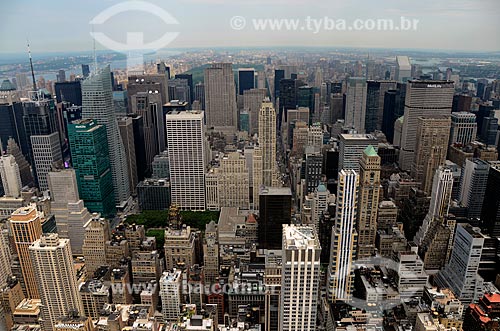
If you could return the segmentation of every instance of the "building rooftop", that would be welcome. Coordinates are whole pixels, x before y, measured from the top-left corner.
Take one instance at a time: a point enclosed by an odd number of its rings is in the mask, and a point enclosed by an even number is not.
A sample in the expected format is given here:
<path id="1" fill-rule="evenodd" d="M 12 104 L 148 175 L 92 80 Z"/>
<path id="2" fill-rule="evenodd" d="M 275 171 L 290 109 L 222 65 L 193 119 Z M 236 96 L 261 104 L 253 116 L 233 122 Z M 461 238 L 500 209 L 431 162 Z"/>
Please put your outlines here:
<path id="1" fill-rule="evenodd" d="M 283 239 L 284 249 L 320 249 L 320 244 L 315 231 L 312 227 L 306 226 L 284 225 L 283 228 Z"/>
<path id="2" fill-rule="evenodd" d="M 262 187 L 260 191 L 260 195 L 290 195 L 291 197 L 291 189 L 288 187 Z"/>

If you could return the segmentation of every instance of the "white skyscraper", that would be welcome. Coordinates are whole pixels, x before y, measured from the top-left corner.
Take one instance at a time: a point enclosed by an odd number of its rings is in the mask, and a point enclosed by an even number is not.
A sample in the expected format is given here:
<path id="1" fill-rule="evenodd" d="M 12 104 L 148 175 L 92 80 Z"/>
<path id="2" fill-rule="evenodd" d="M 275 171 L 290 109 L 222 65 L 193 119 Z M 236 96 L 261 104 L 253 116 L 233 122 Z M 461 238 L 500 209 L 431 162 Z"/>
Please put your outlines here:
<path id="1" fill-rule="evenodd" d="M 337 196 L 337 204 L 335 224 L 332 228 L 332 232 L 330 261 L 328 273 L 328 296 L 331 301 L 341 300 L 346 301 L 350 300 L 352 293 L 352 287 L 354 278 L 353 261 L 356 257 L 357 235 L 356 229 L 357 205 L 357 200 L 359 181 L 359 175 L 353 170 L 342 170 L 339 173 L 339 178 Z"/>
<path id="2" fill-rule="evenodd" d="M 363 155 L 363 151 L 369 146 L 374 146 L 375 151 L 377 151 L 377 147 L 378 145 L 377 140 L 374 135 L 368 134 L 340 134 L 339 151 L 339 169 L 344 169 L 346 170 L 351 169 L 359 172 L 360 166 L 360 161 Z"/>
<path id="3" fill-rule="evenodd" d="M 119 205 L 124 205 L 130 197 L 129 177 L 125 149 L 119 131 L 117 119 L 114 110 L 110 70 L 109 65 L 97 72 L 93 73 L 81 83 L 82 93 L 82 117 L 88 119 L 94 119 L 98 124 L 105 125 L 108 139 L 109 152 L 115 197 L 115 202 Z"/>
<path id="4" fill-rule="evenodd" d="M 58 169 L 48 173 L 47 176 L 50 192 L 51 202 L 51 211 L 55 216 L 57 227 L 57 231 L 61 238 L 66 238 L 70 239 L 71 246 L 73 254 L 82 254 L 82 247 L 85 234 L 85 225 L 91 218 L 91 214 L 84 205 L 83 201 L 79 199 L 78 188 L 75 171 L 74 169 Z"/>
<path id="5" fill-rule="evenodd" d="M 461 112 L 455 112 L 451 113 L 451 128 L 450 135 L 449 144 L 458 143 L 464 145 L 466 145 L 476 139 L 477 131 L 476 115 L 472 113 L 463 111 Z"/>
<path id="6" fill-rule="evenodd" d="M 174 269 L 169 272 L 164 272 L 159 281 L 160 285 L 160 296 L 162 304 L 162 310 L 163 318 L 167 321 L 177 321 L 179 317 L 181 305 L 181 296 L 182 274 L 183 273 L 179 270 Z"/>
<path id="7" fill-rule="evenodd" d="M 179 112 L 173 111 L 166 115 L 167 142 L 170 168 L 171 190 L 171 201 L 186 210 L 205 210 L 205 172 L 207 164 L 207 149 L 205 137 L 204 115 L 204 111 L 187 111 Z"/>
<path id="8" fill-rule="evenodd" d="M 462 303 L 467 304 L 477 300 L 483 293 L 483 280 L 477 273 L 478 271 L 485 238 L 481 233 L 479 228 L 474 228 L 468 224 L 458 224 L 455 235 L 452 252 L 448 264 L 440 271 L 435 280 L 437 285 L 444 288 L 449 287 L 455 295 Z"/>
<path id="9" fill-rule="evenodd" d="M 442 220 L 448 213 L 451 197 L 453 185 L 453 173 L 450 168 L 441 167 L 436 170 L 433 181 L 433 185 L 431 195 L 431 199 L 428 213 L 426 216 L 413 241 L 419 246 L 427 233 L 432 222 L 436 220 Z"/>
<path id="10" fill-rule="evenodd" d="M 220 131 L 226 133 L 234 133 L 237 129 L 237 116 L 236 93 L 234 76 L 231 63 L 213 63 L 211 66 L 205 69 L 204 77 L 205 91 L 205 108 L 207 119 L 207 127 L 214 127 L 216 131 Z"/>
<path id="11" fill-rule="evenodd" d="M 286 331 L 309 331 L 316 330 L 317 303 L 319 296 L 318 294 L 320 281 L 320 261 L 321 249 L 318 237 L 314 228 L 307 226 L 283 225 L 282 263 L 283 269 L 282 273 L 280 314 L 281 330 Z"/>
<path id="12" fill-rule="evenodd" d="M 397 56 L 396 59 L 396 80 L 400 82 L 405 82 L 411 78 L 411 65 L 410 60 L 408 56 Z"/>
<path id="13" fill-rule="evenodd" d="M 59 133 L 55 132 L 49 135 L 41 135 L 31 136 L 31 141 L 36 174 L 40 191 L 45 191 L 49 189 L 48 185 L 47 176 L 48 172 L 50 172 L 55 164 L 62 162 L 62 153 L 59 138 Z"/>
<path id="14" fill-rule="evenodd" d="M 271 102 L 267 98 L 262 104 L 259 115 L 259 132 L 258 139 L 259 145 L 262 151 L 262 181 L 261 185 L 268 186 L 275 186 L 276 168 L 276 113 Z"/>
<path id="15" fill-rule="evenodd" d="M 78 289 L 78 285 L 69 239 L 61 239 L 57 234 L 51 233 L 43 236 L 29 247 L 30 254 L 42 304 L 41 308 L 42 330 L 53 330 L 54 325 L 61 316 L 67 316 L 72 310 L 83 315 L 83 306 Z"/>
<path id="16" fill-rule="evenodd" d="M 22 185 L 18 164 L 16 162 L 14 156 L 6 154 L 0 157 L 0 176 L 4 190 L 6 196 L 15 198 L 19 197 L 21 193 Z"/>
<path id="17" fill-rule="evenodd" d="M 349 79 L 347 86 L 346 98 L 345 121 L 345 127 L 351 129 L 355 129 L 359 133 L 364 133 L 365 131 L 366 100 L 367 92 L 367 88 L 366 79 L 358 77 L 354 77 Z"/>

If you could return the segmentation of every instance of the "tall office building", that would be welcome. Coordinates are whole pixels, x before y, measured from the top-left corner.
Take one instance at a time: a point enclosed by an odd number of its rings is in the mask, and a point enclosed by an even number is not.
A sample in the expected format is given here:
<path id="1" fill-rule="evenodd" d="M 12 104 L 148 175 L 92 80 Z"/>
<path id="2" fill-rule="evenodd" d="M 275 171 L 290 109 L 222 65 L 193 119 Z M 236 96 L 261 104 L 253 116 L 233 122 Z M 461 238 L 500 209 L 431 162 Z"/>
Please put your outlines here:
<path id="1" fill-rule="evenodd" d="M 34 181 L 30 167 L 30 166 L 26 158 L 22 153 L 18 145 L 13 138 L 9 138 L 7 142 L 7 154 L 14 156 L 16 162 L 19 168 L 20 175 L 22 186 L 31 185 Z"/>
<path id="2" fill-rule="evenodd" d="M 478 228 L 474 228 L 468 224 L 458 224 L 455 235 L 453 244 L 453 248 L 450 259 L 446 266 L 438 274 L 435 281 L 438 286 L 444 288 L 450 288 L 458 299 L 464 304 L 472 303 L 478 299 L 483 293 L 483 279 L 477 274 L 481 260 L 481 256 L 485 239 Z"/>
<path id="3" fill-rule="evenodd" d="M 218 191 L 219 203 L 221 207 L 238 207 L 242 209 L 250 209 L 250 200 L 249 173 L 244 156 L 238 152 L 231 152 L 224 156 L 220 160 L 220 165 L 218 169 Z"/>
<path id="4" fill-rule="evenodd" d="M 48 185 L 47 176 L 48 172 L 52 170 L 53 166 L 57 164 L 61 164 L 63 160 L 60 142 L 58 132 L 47 135 L 41 135 L 31 136 L 31 141 L 36 177 L 40 191 L 45 191 L 49 189 Z"/>
<path id="5" fill-rule="evenodd" d="M 281 238 L 282 238 L 283 224 L 291 224 L 291 198 L 292 196 L 290 188 L 262 187 L 259 196 L 259 217 L 258 238 L 259 248 L 266 249 L 279 249 L 282 243 Z"/>
<path id="6" fill-rule="evenodd" d="M 366 134 L 340 134 L 339 153 L 339 169 L 343 169 L 347 170 L 350 169 L 354 170 L 359 171 L 360 167 L 360 161 L 362 157 L 364 150 L 369 146 L 378 146 L 377 140 L 374 135 Z M 374 147 L 376 151 L 378 147 Z"/>
<path id="7" fill-rule="evenodd" d="M 61 238 L 66 238 L 70 239 L 71 246 L 73 254 L 82 254 L 82 248 L 85 230 L 84 227 L 91 217 L 90 213 L 84 205 L 84 201 L 79 199 L 78 186 L 75 171 L 74 169 L 56 169 L 48 173 L 47 177 L 50 191 L 51 202 L 51 213 L 55 216 L 57 227 L 57 231 Z"/>
<path id="8" fill-rule="evenodd" d="M 126 158 L 129 177 L 129 185 L 131 193 L 134 195 L 136 194 L 136 187 L 138 182 L 137 165 L 137 161 L 135 149 L 135 142 L 133 121 L 133 117 L 123 117 L 118 120 L 118 125 L 120 133 L 121 138 L 125 149 Z"/>
<path id="9" fill-rule="evenodd" d="M 205 170 L 208 163 L 207 156 L 207 150 L 205 136 L 204 115 L 204 111 L 188 111 L 178 112 L 174 111 L 166 114 L 167 141 L 169 157 L 171 186 L 171 199 L 172 203 L 177 204 L 180 208 L 190 210 L 203 210 L 206 208 L 205 203 Z"/>
<path id="10" fill-rule="evenodd" d="M 243 95 L 246 90 L 254 89 L 255 87 L 255 69 L 251 68 L 242 68 L 238 69 L 238 87 L 239 95 Z"/>
<path id="11" fill-rule="evenodd" d="M 280 97 L 280 81 L 285 78 L 285 71 L 282 69 L 275 69 L 274 74 L 274 97 L 275 99 L 279 97 Z"/>
<path id="12" fill-rule="evenodd" d="M 42 305 L 41 308 L 41 324 L 43 330 L 53 330 L 57 320 L 72 313 L 83 315 L 83 307 L 78 288 L 78 283 L 70 246 L 69 239 L 62 239 L 54 233 L 44 235 L 29 247 L 30 255 L 33 265 L 34 273 L 36 277 Z"/>
<path id="13" fill-rule="evenodd" d="M 280 311 L 281 330 L 296 331 L 311 331 L 316 330 L 316 323 L 318 304 L 320 281 L 320 264 L 321 246 L 316 231 L 313 227 L 306 226 L 286 225 L 283 228 L 283 237 L 282 248 L 283 252 L 282 263 L 283 268 L 282 273 L 281 294 Z"/>
<path id="14" fill-rule="evenodd" d="M 190 97 L 190 103 L 192 103 L 195 99 L 195 92 L 193 82 L 193 78 L 192 74 L 188 74 L 184 73 L 185 74 L 176 74 L 175 77 L 177 79 L 183 79 L 187 81 L 189 87 Z M 171 100 L 174 98 L 170 97 Z"/>
<path id="15" fill-rule="evenodd" d="M 470 218 L 480 218 L 488 180 L 490 166 L 489 163 L 480 159 L 467 159 L 463 165 L 460 186 L 460 192 L 459 199 L 461 206 L 466 207 L 467 209 L 467 216 Z"/>
<path id="16" fill-rule="evenodd" d="M 131 109 L 133 113 L 142 118 L 143 144 L 142 149 L 144 150 L 145 158 L 145 165 L 146 171 L 150 170 L 151 163 L 155 155 L 156 155 L 163 149 L 160 149 L 160 141 L 162 136 L 165 135 L 165 129 L 158 126 L 164 123 L 163 116 L 163 112 L 161 106 L 161 95 L 157 93 L 138 92 L 131 97 Z M 163 119 L 161 121 L 157 120 L 159 116 Z"/>
<path id="17" fill-rule="evenodd" d="M 377 229 L 377 215 L 381 184 L 380 181 L 380 165 L 381 159 L 371 144 L 363 151 L 363 155 L 360 162 L 359 182 L 358 211 L 357 223 L 358 241 L 357 254 L 358 258 L 367 258 L 373 255 L 375 250 L 375 240 Z"/>
<path id="18" fill-rule="evenodd" d="M 487 229 L 488 233 L 493 237 L 500 238 L 500 160 L 495 162 L 490 162 L 489 174 L 481 212 L 481 218 L 483 221 L 483 228 Z"/>
<path id="19" fill-rule="evenodd" d="M 349 79 L 347 85 L 344 124 L 346 128 L 353 129 L 357 131 L 357 133 L 364 133 L 365 131 L 366 104 L 367 98 L 367 84 L 365 79 L 360 77 L 353 77 Z"/>
<path id="20" fill-rule="evenodd" d="M 29 252 L 29 246 L 41 237 L 42 233 L 42 229 L 41 220 L 42 214 L 37 210 L 35 205 L 28 205 L 30 206 L 18 208 L 11 216 L 9 220 L 15 248 L 18 256 L 23 278 L 25 285 L 25 293 L 28 298 L 35 299 L 40 298 L 37 285 L 39 281 L 34 273 L 33 264 Z"/>
<path id="21" fill-rule="evenodd" d="M 393 91 L 396 87 L 396 81 L 371 81 L 367 81 L 367 98 L 366 103 L 365 126 L 365 132 L 370 133 L 382 129 L 384 106 L 384 99 L 386 91 Z"/>
<path id="22" fill-rule="evenodd" d="M 19 167 L 15 159 L 12 155 L 7 154 L 0 156 L 0 177 L 2 184 L 4 190 L 5 196 L 17 198 L 21 195 L 22 183 L 20 175 Z"/>
<path id="23" fill-rule="evenodd" d="M 445 164 L 448 146 L 450 129 L 450 118 L 447 116 L 445 117 L 426 118 L 420 117 L 417 121 L 416 144 L 412 169 L 412 176 L 418 181 L 422 183 L 421 189 L 429 195 L 432 187 L 432 180 L 436 170 L 441 166 Z"/>
<path id="24" fill-rule="evenodd" d="M 277 171 L 276 168 L 276 112 L 271 102 L 267 99 L 262 104 L 259 115 L 259 133 L 258 137 L 259 145 L 262 151 L 262 181 L 261 185 L 268 186 L 275 186 L 275 179 Z"/>
<path id="25" fill-rule="evenodd" d="M 160 285 L 160 294 L 162 305 L 162 311 L 163 317 L 165 321 L 177 321 L 179 317 L 181 307 L 182 299 L 181 289 L 182 285 L 182 271 L 174 269 L 173 270 L 164 272 L 159 281 Z"/>
<path id="26" fill-rule="evenodd" d="M 109 221 L 101 217 L 97 213 L 85 226 L 85 232 L 82 250 L 88 275 L 93 275 L 96 270 L 101 266 L 106 264 L 106 250 L 105 252 L 106 242 L 110 240 L 110 236 Z"/>
<path id="27" fill-rule="evenodd" d="M 96 124 L 102 125 L 106 132 L 107 138 L 109 158 L 113 182 L 115 204 L 122 206 L 127 202 L 130 196 L 129 175 L 128 170 L 126 166 L 127 162 L 124 145 L 121 139 L 117 121 L 114 111 L 112 96 L 112 87 L 109 65 L 99 71 L 93 74 L 82 82 L 82 118 L 95 120 Z M 103 144 L 101 139 L 99 143 Z"/>
<path id="28" fill-rule="evenodd" d="M 217 224 L 213 221 L 209 222 L 206 226 L 203 246 L 204 270 L 204 280 L 207 285 L 211 285 L 217 281 L 219 276 L 219 248 L 218 239 Z"/>
<path id="29" fill-rule="evenodd" d="M 199 82 L 194 87 L 194 100 L 195 100 L 199 101 L 201 110 L 205 110 L 206 105 L 205 100 L 205 86 L 203 83 Z"/>
<path id="30" fill-rule="evenodd" d="M 81 85 L 81 81 L 77 81 L 65 82 L 55 82 L 54 86 L 56 97 L 58 103 L 65 101 L 77 106 L 82 106 L 82 98 Z"/>
<path id="31" fill-rule="evenodd" d="M 397 56 L 396 59 L 396 80 L 400 82 L 405 82 L 411 79 L 411 65 L 410 60 L 408 56 Z"/>
<path id="32" fill-rule="evenodd" d="M 205 91 L 205 102 L 206 122 L 208 127 L 213 127 L 218 131 L 226 133 L 232 133 L 237 131 L 237 110 L 234 77 L 231 63 L 213 63 L 211 66 L 205 69 L 204 77 Z"/>
<path id="33" fill-rule="evenodd" d="M 248 111 L 249 117 L 249 133 L 253 135 L 253 134 L 258 133 L 259 127 L 259 115 L 266 93 L 266 89 L 251 89 L 243 91 L 243 109 Z"/>
<path id="34" fill-rule="evenodd" d="M 421 244 L 430 229 L 433 222 L 437 221 L 441 221 L 448 216 L 448 213 L 450 205 L 453 186 L 453 173 L 449 168 L 439 167 L 435 172 L 433 179 L 433 185 L 431 193 L 430 191 L 431 198 L 428 212 L 423 222 L 413 240 L 417 245 Z"/>
<path id="35" fill-rule="evenodd" d="M 480 137 L 481 141 L 485 143 L 488 146 L 496 146 L 498 143 L 498 139 L 499 135 L 498 131 L 499 125 L 498 123 L 499 121 L 497 117 L 489 116 L 488 117 L 484 117 L 482 125 L 482 129 L 480 132 Z"/>
<path id="36" fill-rule="evenodd" d="M 446 81 L 423 81 L 415 80 L 407 82 L 406 96 L 401 138 L 401 149 L 399 159 L 399 166 L 404 170 L 409 171 L 413 161 L 417 143 L 417 126 L 419 117 L 432 118 L 442 116 L 450 116 L 454 90 L 454 83 Z"/>
<path id="37" fill-rule="evenodd" d="M 476 118 L 475 114 L 468 112 L 463 111 L 461 112 L 457 112 L 451 113 L 451 129 L 450 134 L 449 145 L 456 143 L 460 144 L 465 146 L 476 139 L 477 133 L 477 127 Z"/>
<path id="38" fill-rule="evenodd" d="M 357 236 L 356 225 L 359 176 L 354 170 L 346 170 L 342 169 L 339 173 L 339 178 L 337 194 L 337 202 L 335 222 L 334 226 L 332 227 L 331 240 L 330 261 L 328 269 L 328 297 L 330 301 L 349 301 L 351 297 L 354 278 L 353 262 L 356 258 L 357 242 Z"/>
<path id="39" fill-rule="evenodd" d="M 107 134 L 104 126 L 98 124 L 93 120 L 80 120 L 68 125 L 68 129 L 72 159 L 72 163 L 76 173 L 80 198 L 84 201 L 86 207 L 92 212 L 97 212 L 105 216 L 115 215 L 115 207 L 113 193 L 113 188 L 112 173 L 108 151 Z"/>
<path id="40" fill-rule="evenodd" d="M 26 155 L 33 167 L 33 162 L 32 149 L 30 137 L 40 135 L 49 135 L 55 132 L 58 132 L 58 122 L 54 100 L 50 99 L 46 99 L 42 92 L 37 95 L 38 101 L 22 101 L 22 121 L 24 125 L 24 130 L 19 130 L 19 140 L 17 141 L 24 155 Z"/>

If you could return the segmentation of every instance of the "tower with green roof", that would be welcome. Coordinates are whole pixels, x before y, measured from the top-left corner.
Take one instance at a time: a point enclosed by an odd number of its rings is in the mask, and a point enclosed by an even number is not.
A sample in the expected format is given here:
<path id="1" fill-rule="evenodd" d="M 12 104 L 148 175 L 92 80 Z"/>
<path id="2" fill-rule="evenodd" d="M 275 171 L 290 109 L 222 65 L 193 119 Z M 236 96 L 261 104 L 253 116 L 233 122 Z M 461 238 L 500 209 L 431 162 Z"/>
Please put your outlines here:
<path id="1" fill-rule="evenodd" d="M 74 168 L 76 172 L 80 197 L 84 202 L 86 207 L 92 212 L 97 212 L 106 217 L 111 216 L 115 214 L 115 205 L 112 176 L 109 156 L 107 136 L 105 127 L 96 123 L 95 120 L 78 120 L 68 125 L 68 131 L 72 162 Z"/>

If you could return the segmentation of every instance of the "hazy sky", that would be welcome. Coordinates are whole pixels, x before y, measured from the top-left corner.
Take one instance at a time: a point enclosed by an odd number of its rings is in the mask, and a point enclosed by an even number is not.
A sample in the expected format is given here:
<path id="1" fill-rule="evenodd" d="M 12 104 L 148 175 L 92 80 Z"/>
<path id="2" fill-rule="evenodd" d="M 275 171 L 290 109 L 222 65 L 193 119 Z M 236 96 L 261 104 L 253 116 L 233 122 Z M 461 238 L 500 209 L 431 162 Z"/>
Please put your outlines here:
<path id="1" fill-rule="evenodd" d="M 136 11 L 118 14 L 100 26 L 95 26 L 95 32 L 103 32 L 112 39 L 119 41 L 125 40 L 126 32 L 144 32 L 146 41 L 156 40 L 166 32 L 179 32 L 178 36 L 168 47 L 321 46 L 332 46 L 398 48 L 445 49 L 476 51 L 500 51 L 500 0 L 299 0 L 150 0 L 176 18 L 179 24 L 168 25 L 155 15 Z M 27 36 L 31 40 L 32 48 L 35 52 L 58 51 L 76 51 L 92 49 L 91 27 L 89 21 L 108 7 L 124 1 L 108 0 L 0 0 L 2 15 L 0 22 L 0 53 L 24 52 Z M 251 27 L 253 18 L 280 18 L 303 19 L 308 16 L 317 19 L 327 16 L 334 19 L 344 19 L 349 22 L 355 19 L 393 18 L 398 22 L 401 16 L 420 20 L 417 31 L 404 32 L 400 31 L 385 32 L 365 31 L 325 31 L 315 34 L 309 31 L 256 31 Z M 247 27 L 238 31 L 230 28 L 230 19 L 234 16 L 246 17 Z M 101 44 L 98 49 L 106 49 Z"/>

